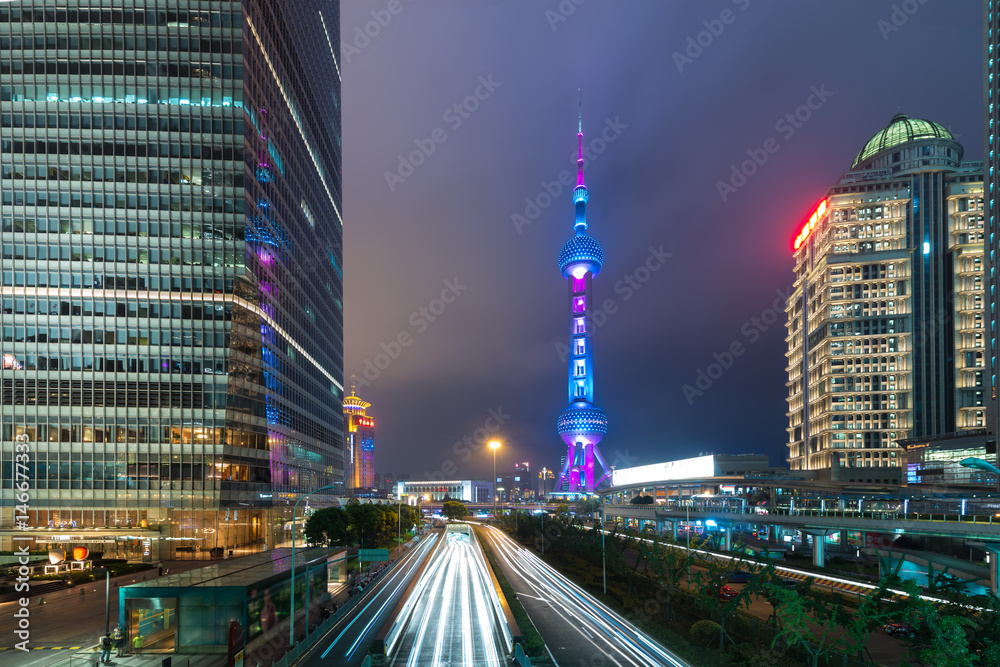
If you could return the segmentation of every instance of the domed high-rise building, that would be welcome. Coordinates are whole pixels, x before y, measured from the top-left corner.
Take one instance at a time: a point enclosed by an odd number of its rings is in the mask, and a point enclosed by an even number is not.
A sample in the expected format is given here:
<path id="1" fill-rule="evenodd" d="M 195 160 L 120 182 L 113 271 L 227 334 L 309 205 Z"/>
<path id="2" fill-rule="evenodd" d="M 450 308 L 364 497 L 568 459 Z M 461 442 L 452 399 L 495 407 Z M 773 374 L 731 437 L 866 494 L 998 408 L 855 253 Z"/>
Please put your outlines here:
<path id="1" fill-rule="evenodd" d="M 565 488 L 571 493 L 593 492 L 611 473 L 597 446 L 607 431 L 608 420 L 603 411 L 595 405 L 591 338 L 592 280 L 600 273 L 604 259 L 603 250 L 598 242 L 587 234 L 586 206 L 589 196 L 584 180 L 582 116 L 581 110 L 578 132 L 579 154 L 578 161 L 578 182 L 572 193 L 576 211 L 574 226 L 575 234 L 563 247 L 559 255 L 559 266 L 563 277 L 569 281 L 570 325 L 569 339 L 568 398 L 569 404 L 557 418 L 557 431 L 569 449 L 555 488 Z M 595 461 L 600 464 L 605 473 L 595 480 Z"/>
<path id="2" fill-rule="evenodd" d="M 947 437 L 954 451 L 986 451 L 984 412 L 985 358 L 983 171 L 982 162 L 962 162 L 963 148 L 941 124 L 898 114 L 863 146 L 849 169 L 796 229 L 793 243 L 795 279 L 793 292 L 787 300 L 788 458 L 792 470 L 828 470 L 834 480 L 881 483 L 954 482 L 971 473 L 957 464 L 926 465 L 918 452 Z"/>

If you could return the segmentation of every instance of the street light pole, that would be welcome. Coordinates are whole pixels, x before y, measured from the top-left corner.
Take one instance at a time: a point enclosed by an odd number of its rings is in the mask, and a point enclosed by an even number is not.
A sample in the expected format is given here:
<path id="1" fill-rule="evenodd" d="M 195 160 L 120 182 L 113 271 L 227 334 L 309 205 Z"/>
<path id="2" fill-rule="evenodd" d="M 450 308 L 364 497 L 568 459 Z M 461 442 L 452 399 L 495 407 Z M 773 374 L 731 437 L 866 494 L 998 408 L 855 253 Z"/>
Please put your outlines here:
<path id="1" fill-rule="evenodd" d="M 489 446 L 493 452 L 493 480 L 494 492 L 493 515 L 494 520 L 496 520 L 497 506 L 497 490 L 496 483 L 497 479 L 496 474 L 496 452 L 500 445 L 499 441 L 494 440 L 489 442 Z"/>
<path id="2" fill-rule="evenodd" d="M 605 526 L 604 497 L 602 494 L 601 499 L 601 526 L 602 548 L 602 570 L 604 594 L 607 595 L 606 580 L 606 562 L 605 539 L 605 532 L 604 530 Z"/>
<path id="3" fill-rule="evenodd" d="M 316 489 L 300 496 L 293 507 L 293 511 L 291 524 L 292 528 L 292 548 L 290 572 L 290 616 L 289 620 L 290 630 L 290 638 L 289 647 L 294 646 L 295 641 L 294 632 L 295 608 L 295 593 L 294 589 L 296 541 L 295 517 L 299 503 L 308 496 L 324 490 L 336 488 L 336 485 L 328 485 Z M 308 615 L 308 570 L 306 573 L 306 598 L 305 603 Z M 308 623 L 307 621 L 306 632 L 308 636 Z"/>

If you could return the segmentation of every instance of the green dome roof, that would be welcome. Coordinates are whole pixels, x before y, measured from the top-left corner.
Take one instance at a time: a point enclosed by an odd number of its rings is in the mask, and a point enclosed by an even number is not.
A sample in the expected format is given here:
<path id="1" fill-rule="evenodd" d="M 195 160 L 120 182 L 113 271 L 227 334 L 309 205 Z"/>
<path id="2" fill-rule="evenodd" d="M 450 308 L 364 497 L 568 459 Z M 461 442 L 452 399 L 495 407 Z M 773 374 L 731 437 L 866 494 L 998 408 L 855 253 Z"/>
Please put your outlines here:
<path id="1" fill-rule="evenodd" d="M 938 123 L 921 119 L 910 118 L 903 114 L 896 114 L 886 127 L 871 138 L 857 157 L 852 165 L 852 169 L 881 151 L 915 140 L 936 138 L 954 140 L 950 132 Z"/>

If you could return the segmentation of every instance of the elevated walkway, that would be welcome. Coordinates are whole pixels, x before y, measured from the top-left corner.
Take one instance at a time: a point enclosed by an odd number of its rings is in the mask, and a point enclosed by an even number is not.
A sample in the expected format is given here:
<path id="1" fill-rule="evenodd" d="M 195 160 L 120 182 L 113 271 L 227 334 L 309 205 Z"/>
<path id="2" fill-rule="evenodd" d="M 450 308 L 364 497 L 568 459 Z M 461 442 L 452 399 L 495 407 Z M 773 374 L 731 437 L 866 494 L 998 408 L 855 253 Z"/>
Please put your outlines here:
<path id="1" fill-rule="evenodd" d="M 921 535 L 993 542 L 1000 542 L 1000 519 L 990 515 L 925 514 L 882 512 L 859 512 L 848 510 L 794 510 L 769 508 L 765 514 L 739 508 L 660 508 L 655 506 L 605 505 L 605 516 L 651 521 L 693 521 L 710 519 L 720 523 L 779 526 L 801 530 L 847 530 L 871 532 Z"/>

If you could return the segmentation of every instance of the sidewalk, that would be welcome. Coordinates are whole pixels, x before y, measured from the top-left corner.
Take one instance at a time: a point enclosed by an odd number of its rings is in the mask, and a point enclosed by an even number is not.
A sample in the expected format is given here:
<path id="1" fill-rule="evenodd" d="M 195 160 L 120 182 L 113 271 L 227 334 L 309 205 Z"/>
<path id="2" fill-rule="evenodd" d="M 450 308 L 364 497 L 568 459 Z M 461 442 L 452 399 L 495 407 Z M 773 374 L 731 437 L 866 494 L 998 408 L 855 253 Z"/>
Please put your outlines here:
<path id="1" fill-rule="evenodd" d="M 203 654 L 145 653 L 141 655 L 128 655 L 121 657 L 111 656 L 111 662 L 105 663 L 104 667 L 163 667 L 165 660 L 169 660 L 170 667 L 220 667 L 227 664 L 227 657 L 225 653 Z M 95 649 L 78 652 L 67 658 L 65 662 L 59 663 L 52 667 L 102 667 L 100 661 L 100 651 Z"/>

